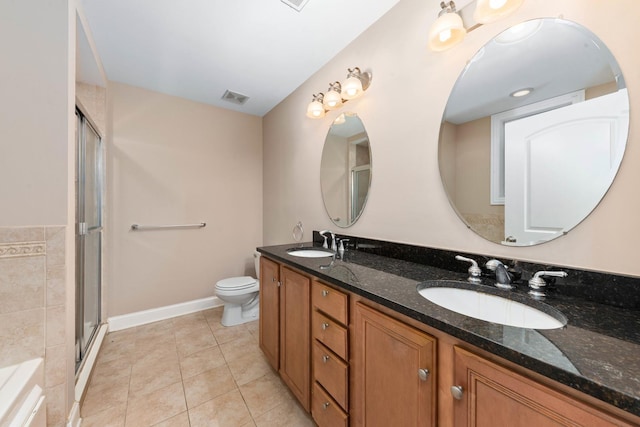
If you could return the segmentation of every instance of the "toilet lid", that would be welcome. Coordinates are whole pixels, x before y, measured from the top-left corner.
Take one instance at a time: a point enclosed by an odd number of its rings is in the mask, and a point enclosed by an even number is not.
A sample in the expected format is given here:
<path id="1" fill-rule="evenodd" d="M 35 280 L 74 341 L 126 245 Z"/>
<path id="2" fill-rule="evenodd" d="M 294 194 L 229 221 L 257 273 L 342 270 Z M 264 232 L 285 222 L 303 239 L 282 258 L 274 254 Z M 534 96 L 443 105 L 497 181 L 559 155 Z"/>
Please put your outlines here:
<path id="1" fill-rule="evenodd" d="M 239 290 L 249 288 L 256 284 L 256 279 L 252 277 L 248 276 L 242 276 L 240 277 L 234 277 L 221 280 L 216 283 L 215 287 L 218 289 L 235 290 Z"/>

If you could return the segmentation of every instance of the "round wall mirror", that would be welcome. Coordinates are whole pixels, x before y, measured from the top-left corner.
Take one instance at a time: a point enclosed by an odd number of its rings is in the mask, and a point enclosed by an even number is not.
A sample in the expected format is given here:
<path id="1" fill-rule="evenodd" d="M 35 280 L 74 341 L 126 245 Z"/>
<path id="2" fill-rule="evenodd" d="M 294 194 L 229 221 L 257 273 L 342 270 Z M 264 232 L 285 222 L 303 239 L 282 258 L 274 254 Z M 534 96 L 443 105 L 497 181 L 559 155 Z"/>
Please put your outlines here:
<path id="1" fill-rule="evenodd" d="M 354 224 L 363 212 L 367 199 L 371 181 L 371 153 L 369 139 L 364 126 L 357 114 L 346 112 L 339 115 L 332 124 L 326 137 L 322 154 L 320 176 L 322 195 L 326 211 L 333 223 L 339 227 L 345 228 Z"/>
<path id="2" fill-rule="evenodd" d="M 461 219 L 480 236 L 502 245 L 527 246 L 546 242 L 565 234 L 588 216 L 604 196 L 613 181 L 623 157 L 629 129 L 629 99 L 621 71 L 613 55 L 600 39 L 581 25 L 561 19 L 536 19 L 519 24 L 501 33 L 481 48 L 469 62 L 455 84 L 446 106 L 440 131 L 439 164 L 442 181 L 450 201 Z"/>

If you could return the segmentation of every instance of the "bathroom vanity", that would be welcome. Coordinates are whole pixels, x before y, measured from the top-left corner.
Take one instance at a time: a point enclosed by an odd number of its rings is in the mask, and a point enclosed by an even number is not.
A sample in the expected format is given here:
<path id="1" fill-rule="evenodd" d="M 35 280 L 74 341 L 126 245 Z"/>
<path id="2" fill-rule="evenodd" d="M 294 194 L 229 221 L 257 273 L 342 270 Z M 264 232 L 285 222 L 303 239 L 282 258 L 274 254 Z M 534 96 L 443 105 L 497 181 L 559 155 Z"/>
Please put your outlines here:
<path id="1" fill-rule="evenodd" d="M 547 330 L 525 329 L 482 321 L 447 310 L 421 297 L 416 287 L 422 282 L 440 279 L 466 281 L 466 266 L 460 263 L 453 269 L 442 269 L 437 258 L 450 256 L 440 250 L 423 264 L 375 254 L 364 250 L 348 251 L 344 260 L 293 257 L 288 251 L 293 244 L 258 248 L 262 254 L 261 281 L 260 345 L 269 362 L 319 426 L 429 426 L 537 425 L 627 426 L 640 425 L 640 314 L 637 310 L 620 308 L 554 292 L 547 298 L 546 303 L 563 313 L 567 320 L 566 327 Z M 526 290 L 504 291 L 507 298 L 511 295 L 526 296 Z M 415 255 L 421 248 L 413 247 L 408 251 Z M 480 287 L 491 285 L 491 280 L 486 279 Z"/>

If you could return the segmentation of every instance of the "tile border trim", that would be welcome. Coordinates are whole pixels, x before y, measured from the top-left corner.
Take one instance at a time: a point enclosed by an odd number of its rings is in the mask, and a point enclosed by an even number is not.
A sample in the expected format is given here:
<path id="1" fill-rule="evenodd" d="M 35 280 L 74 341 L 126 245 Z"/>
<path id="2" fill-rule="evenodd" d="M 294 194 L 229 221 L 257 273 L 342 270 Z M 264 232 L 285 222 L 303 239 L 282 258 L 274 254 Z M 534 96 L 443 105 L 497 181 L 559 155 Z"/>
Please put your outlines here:
<path id="1" fill-rule="evenodd" d="M 0 259 L 7 258 L 27 257 L 38 256 L 46 256 L 46 242 L 22 242 L 18 243 L 0 244 Z"/>

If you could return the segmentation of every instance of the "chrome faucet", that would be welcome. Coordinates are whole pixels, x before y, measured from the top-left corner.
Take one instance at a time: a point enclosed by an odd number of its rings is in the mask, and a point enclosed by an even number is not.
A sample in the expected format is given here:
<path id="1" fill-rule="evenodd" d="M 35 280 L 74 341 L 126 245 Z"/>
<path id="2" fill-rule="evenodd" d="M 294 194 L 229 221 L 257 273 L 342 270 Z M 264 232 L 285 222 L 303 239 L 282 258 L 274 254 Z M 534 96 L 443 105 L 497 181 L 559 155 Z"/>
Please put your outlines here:
<path id="1" fill-rule="evenodd" d="M 496 259 L 490 259 L 485 265 L 486 268 L 495 272 L 496 277 L 496 281 L 495 286 L 501 289 L 510 290 L 514 289 L 514 285 L 512 283 L 513 279 L 506 266 L 500 261 Z"/>
<path id="2" fill-rule="evenodd" d="M 323 248 L 329 249 L 328 248 L 327 241 L 327 237 L 324 233 L 329 233 L 331 236 L 332 241 L 331 246 L 331 250 L 335 252 L 337 252 L 337 246 L 336 237 L 334 233 L 332 231 L 328 230 L 323 230 L 318 233 L 324 238 Z"/>
<path id="3" fill-rule="evenodd" d="M 565 277 L 569 274 L 563 271 L 537 271 L 534 275 L 528 282 L 530 288 L 529 293 L 530 296 L 535 299 L 543 299 L 546 297 L 545 288 L 547 286 L 547 282 L 541 276 Z"/>
<path id="4" fill-rule="evenodd" d="M 472 259 L 464 257 L 460 255 L 454 256 L 457 260 L 469 262 L 472 265 L 468 269 L 469 276 L 467 280 L 471 283 L 478 284 L 482 283 L 481 275 L 482 271 L 478 266 L 476 261 Z"/>

